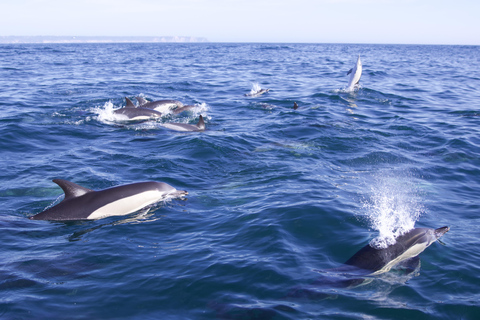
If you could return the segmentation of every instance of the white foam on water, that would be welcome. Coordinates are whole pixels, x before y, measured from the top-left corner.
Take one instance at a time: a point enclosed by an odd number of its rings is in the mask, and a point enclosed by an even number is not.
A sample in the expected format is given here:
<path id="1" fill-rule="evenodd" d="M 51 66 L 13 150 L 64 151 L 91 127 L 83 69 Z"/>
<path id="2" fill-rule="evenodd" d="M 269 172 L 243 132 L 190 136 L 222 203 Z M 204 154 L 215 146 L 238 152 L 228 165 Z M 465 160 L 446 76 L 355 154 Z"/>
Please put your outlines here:
<path id="1" fill-rule="evenodd" d="M 126 117 L 122 115 L 115 115 L 114 110 L 118 108 L 116 108 L 111 101 L 107 101 L 103 106 L 98 106 L 92 109 L 93 113 L 97 114 L 97 120 L 100 122 L 107 124 L 111 124 L 117 121 L 123 121 L 127 118 Z"/>

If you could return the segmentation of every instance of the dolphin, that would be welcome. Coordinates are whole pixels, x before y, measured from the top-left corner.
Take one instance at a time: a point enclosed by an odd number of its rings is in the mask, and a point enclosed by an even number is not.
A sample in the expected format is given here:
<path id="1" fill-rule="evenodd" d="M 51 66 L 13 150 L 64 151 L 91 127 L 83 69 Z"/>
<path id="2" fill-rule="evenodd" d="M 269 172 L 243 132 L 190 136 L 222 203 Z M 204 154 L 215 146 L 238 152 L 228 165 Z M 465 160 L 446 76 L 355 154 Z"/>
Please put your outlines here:
<path id="1" fill-rule="evenodd" d="M 268 92 L 269 92 L 270 89 L 261 89 L 257 91 L 253 91 L 253 90 L 249 93 L 245 94 L 245 96 L 250 97 L 256 97 Z"/>
<path id="2" fill-rule="evenodd" d="M 186 191 L 180 191 L 165 183 L 161 182 L 142 182 L 118 186 L 98 191 L 91 190 L 66 180 L 58 179 L 52 180 L 63 189 L 65 195 L 64 199 L 58 204 L 39 213 L 31 217 L 32 220 L 44 220 L 63 221 L 86 220 L 100 219 L 111 216 L 121 216 L 129 214 L 139 210 L 162 200 L 181 197 L 189 193 Z"/>
<path id="3" fill-rule="evenodd" d="M 360 58 L 360 54 L 354 67 L 348 71 L 347 75 L 350 75 L 346 91 L 353 91 L 355 87 L 359 82 L 361 77 L 362 71 L 362 66 Z"/>
<path id="4" fill-rule="evenodd" d="M 131 100 L 126 97 L 126 106 L 122 108 L 113 111 L 114 114 L 119 115 L 126 116 L 128 120 L 147 120 L 153 118 L 160 118 L 163 114 L 160 112 L 152 109 L 141 107 L 136 107 Z"/>
<path id="5" fill-rule="evenodd" d="M 331 294 L 318 291 L 318 288 L 349 288 L 358 286 L 369 283 L 378 275 L 387 272 L 394 266 L 400 267 L 404 270 L 405 274 L 409 274 L 415 271 L 420 265 L 420 260 L 418 255 L 439 238 L 449 231 L 449 227 L 445 226 L 437 229 L 425 228 L 415 228 L 402 235 L 397 237 L 395 243 L 385 248 L 374 248 L 369 244 L 365 246 L 357 252 L 340 267 L 326 270 L 315 270 L 323 275 L 312 284 L 306 287 L 298 287 L 294 288 L 288 293 L 287 297 L 296 297 L 327 298 L 331 297 Z"/>
<path id="6" fill-rule="evenodd" d="M 169 129 L 177 131 L 184 131 L 188 132 L 199 131 L 204 131 L 205 129 L 205 124 L 202 116 L 201 114 L 198 123 L 195 125 L 183 123 L 164 123 L 163 126 Z"/>
<path id="7" fill-rule="evenodd" d="M 148 101 L 142 97 L 136 97 L 140 107 L 145 108 L 153 109 L 162 112 L 166 112 L 174 108 L 179 108 L 183 107 L 183 103 L 179 101 L 175 100 L 166 100 Z"/>
<path id="8" fill-rule="evenodd" d="M 368 271 L 371 275 L 375 275 L 387 272 L 394 266 L 406 260 L 416 257 L 434 242 L 448 232 L 450 228 L 446 226 L 437 229 L 427 228 L 415 228 L 402 235 L 398 236 L 395 243 L 385 248 L 374 248 L 369 244 L 365 246 L 357 252 L 349 259 L 344 264 Z M 337 270 L 345 268 L 338 268 Z"/>
<path id="9" fill-rule="evenodd" d="M 175 114 L 179 114 L 183 112 L 188 111 L 196 107 L 195 105 L 185 105 L 182 107 L 178 107 L 172 110 L 174 111 L 171 111 Z"/>

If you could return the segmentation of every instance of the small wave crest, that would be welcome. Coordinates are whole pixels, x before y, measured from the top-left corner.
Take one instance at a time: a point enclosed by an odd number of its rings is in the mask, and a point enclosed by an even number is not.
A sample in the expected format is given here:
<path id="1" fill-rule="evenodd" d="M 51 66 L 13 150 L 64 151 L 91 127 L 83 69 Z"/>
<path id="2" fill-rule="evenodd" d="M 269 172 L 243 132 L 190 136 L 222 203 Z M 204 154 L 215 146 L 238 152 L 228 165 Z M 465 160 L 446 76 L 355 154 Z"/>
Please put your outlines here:
<path id="1" fill-rule="evenodd" d="M 418 189 L 414 183 L 409 178 L 402 174 L 390 174 L 382 173 L 374 178 L 374 183 L 370 190 L 371 192 L 369 199 L 364 201 L 363 207 L 367 212 L 366 216 L 369 222 L 371 228 L 378 231 L 379 235 L 375 238 L 371 240 L 370 245 L 375 248 L 385 248 L 395 243 L 396 238 L 414 228 L 415 223 L 423 212 L 425 211 L 423 206 L 420 202 L 420 197 Z"/>
<path id="2" fill-rule="evenodd" d="M 342 93 L 346 93 L 351 94 L 358 93 L 362 88 L 362 87 L 359 83 L 352 88 L 345 87 L 341 89 L 335 89 L 331 91 L 334 93 L 338 93 L 336 94 Z"/>

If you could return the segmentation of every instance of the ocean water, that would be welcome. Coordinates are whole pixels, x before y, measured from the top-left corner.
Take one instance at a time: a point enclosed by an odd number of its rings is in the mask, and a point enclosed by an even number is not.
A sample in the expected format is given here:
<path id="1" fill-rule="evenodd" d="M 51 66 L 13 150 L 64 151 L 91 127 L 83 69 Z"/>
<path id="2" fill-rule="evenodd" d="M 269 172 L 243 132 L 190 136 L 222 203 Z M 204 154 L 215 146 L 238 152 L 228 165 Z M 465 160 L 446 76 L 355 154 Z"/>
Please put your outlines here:
<path id="1" fill-rule="evenodd" d="M 17 44 L 0 46 L 0 244 L 0 319 L 10 319 L 478 319 L 480 312 L 480 85 L 480 46 L 351 45 L 347 44 L 200 44 Z M 27 218 L 61 201 L 64 192 L 50 180 L 57 178 L 66 179 L 95 190 L 141 181 L 162 181 L 190 193 L 184 200 L 170 200 L 127 216 L 75 222 L 32 221 Z M 451 227 L 450 231 L 420 254 L 420 266 L 410 273 L 398 268 L 367 280 L 363 285 L 346 287 L 329 278 L 329 269 L 338 267 L 369 241 L 384 244 L 411 227 Z M 111 112 L 138 95 L 150 100 L 175 99 L 196 107 L 181 115 L 167 114 L 160 119 L 133 123 L 118 122 Z M 195 124 L 202 114 L 208 128 L 203 132 L 176 132 L 161 126 L 168 121 Z M 348 72 L 360 54 L 364 68 L 359 88 L 347 93 Z M 271 89 L 267 94 L 252 98 L 244 96 L 256 87 Z"/>

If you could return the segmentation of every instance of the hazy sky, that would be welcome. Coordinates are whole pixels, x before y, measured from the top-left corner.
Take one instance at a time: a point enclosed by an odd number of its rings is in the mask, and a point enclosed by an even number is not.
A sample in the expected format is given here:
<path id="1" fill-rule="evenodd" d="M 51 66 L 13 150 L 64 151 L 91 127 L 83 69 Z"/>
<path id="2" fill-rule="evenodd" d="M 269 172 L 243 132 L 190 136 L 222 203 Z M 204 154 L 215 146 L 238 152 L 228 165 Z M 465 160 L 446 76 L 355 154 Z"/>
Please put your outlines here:
<path id="1" fill-rule="evenodd" d="M 390 43 L 413 44 L 467 44 L 480 45 L 480 0 L 474 0 L 75 0 L 0 0 L 0 36 L 32 36 L 36 35 L 75 36 L 184 36 L 205 37 L 212 42 L 302 42 L 325 43 Z"/>

